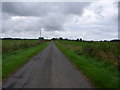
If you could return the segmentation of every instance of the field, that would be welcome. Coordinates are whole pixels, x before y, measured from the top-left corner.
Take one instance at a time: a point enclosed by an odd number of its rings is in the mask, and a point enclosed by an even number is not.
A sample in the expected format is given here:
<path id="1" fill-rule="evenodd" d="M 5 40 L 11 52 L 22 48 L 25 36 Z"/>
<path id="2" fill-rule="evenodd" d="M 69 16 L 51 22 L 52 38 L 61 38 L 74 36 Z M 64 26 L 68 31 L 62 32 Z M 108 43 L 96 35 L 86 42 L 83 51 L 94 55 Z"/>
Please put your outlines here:
<path id="1" fill-rule="evenodd" d="M 2 40 L 0 40 L 0 83 L 2 80 Z"/>
<path id="2" fill-rule="evenodd" d="M 73 50 L 76 54 L 80 55 L 84 55 L 98 59 L 105 62 L 113 64 L 117 66 L 118 66 L 118 62 L 119 60 L 118 56 L 120 55 L 120 49 L 117 47 L 119 47 L 119 43 L 113 42 L 94 42 L 88 41 L 90 42 L 85 42 L 69 41 L 60 41 L 60 43 L 61 45 L 66 47 L 67 48 Z"/>
<path id="3" fill-rule="evenodd" d="M 27 48 L 33 46 L 35 46 L 39 44 L 39 40 L 2 40 L 2 53 L 6 53 L 10 52 L 14 51 L 13 52 L 17 50 Z"/>
<path id="4" fill-rule="evenodd" d="M 93 85 L 93 86 L 103 88 L 117 88 L 118 86 L 118 80 L 120 80 L 119 76 L 118 75 L 119 71 L 118 70 L 119 63 L 118 65 L 118 56 L 120 53 L 118 49 L 118 43 L 112 42 L 82 42 L 72 41 L 58 40 L 60 41 L 55 41 L 55 42 L 58 47 L 70 60 L 76 67 L 86 75 L 89 80 Z"/>
<path id="5" fill-rule="evenodd" d="M 48 45 L 48 42 L 44 41 L 39 42 L 39 40 L 3 40 L 2 43 L 2 50 L 3 48 L 2 53 L 3 51 L 2 56 L 2 77 L 4 81 L 11 73 L 15 71 L 20 67 L 32 57 L 43 49 Z"/>
<path id="6" fill-rule="evenodd" d="M 54 41 L 58 48 L 69 58 L 70 62 L 74 64 L 88 79 L 88 81 L 94 86 L 92 87 L 101 88 L 117 88 L 118 86 L 118 82 L 120 79 L 118 75 L 119 73 L 118 66 L 119 68 L 119 60 L 118 56 L 120 55 L 119 44 L 115 42 L 100 42 L 88 41 L 90 42 L 84 41 L 75 41 L 61 40 L 58 40 Z M 2 56 L 2 77 L 3 81 L 13 72 L 14 72 L 20 68 L 26 62 L 32 57 L 42 50 L 47 46 L 49 42 L 45 41 L 44 40 L 40 42 L 39 40 L 3 40 L 2 43 L 2 47 L 3 51 Z"/>

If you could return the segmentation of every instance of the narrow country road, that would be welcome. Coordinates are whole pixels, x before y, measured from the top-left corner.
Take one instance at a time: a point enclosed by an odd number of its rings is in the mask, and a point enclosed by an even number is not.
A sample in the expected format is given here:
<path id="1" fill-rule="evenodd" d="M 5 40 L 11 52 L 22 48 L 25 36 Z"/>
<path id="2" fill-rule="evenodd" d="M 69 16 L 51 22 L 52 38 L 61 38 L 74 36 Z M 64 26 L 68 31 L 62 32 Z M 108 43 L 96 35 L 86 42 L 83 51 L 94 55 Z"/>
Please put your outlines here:
<path id="1" fill-rule="evenodd" d="M 16 72 L 7 79 L 3 84 L 3 88 L 91 88 L 90 84 L 88 82 L 84 77 L 69 61 L 66 57 L 66 56 L 62 54 L 59 50 L 54 44 L 52 41 L 44 50 L 35 56 L 27 63 Z"/>

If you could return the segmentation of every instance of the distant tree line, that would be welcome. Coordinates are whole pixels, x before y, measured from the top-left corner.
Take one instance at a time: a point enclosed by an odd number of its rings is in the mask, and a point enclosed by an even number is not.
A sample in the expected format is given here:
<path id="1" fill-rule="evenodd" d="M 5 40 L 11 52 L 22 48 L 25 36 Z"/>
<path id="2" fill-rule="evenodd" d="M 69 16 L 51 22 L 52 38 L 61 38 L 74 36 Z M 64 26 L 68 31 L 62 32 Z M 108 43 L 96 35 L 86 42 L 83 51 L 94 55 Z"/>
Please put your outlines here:
<path id="1" fill-rule="evenodd" d="M 38 40 L 38 39 L 41 40 L 48 40 L 43 38 L 45 37 L 40 37 L 37 39 L 27 39 L 25 38 L 26 39 L 18 38 L 0 38 L 2 40 Z M 59 37 L 61 38 L 53 38 L 50 40 L 63 40 L 76 41 L 87 41 L 82 39 L 83 38 L 78 38 L 75 40 L 70 39 L 66 38 L 65 38 Z M 99 41 L 95 41 L 98 42 L 120 42 L 120 39 L 116 39 L 112 40 L 108 41 L 109 40 L 105 40 L 101 41 L 103 40 Z M 87 42 L 93 42 L 93 40 L 89 41 Z"/>
<path id="2" fill-rule="evenodd" d="M 60 38 L 53 38 L 50 40 L 63 40 L 76 41 L 85 41 L 83 42 L 87 41 L 82 39 L 83 38 L 78 39 L 78 38 L 75 40 L 70 39 L 66 38 L 64 40 L 61 36 Z M 98 42 L 120 42 L 120 40 L 119 39 L 115 39 L 113 40 L 109 40 L 111 41 L 105 40 L 101 41 L 103 40 L 99 41 L 95 41 Z M 86 42 L 93 42 L 93 40 L 89 41 Z"/>
<path id="3" fill-rule="evenodd" d="M 23 38 L 25 39 L 19 38 L 0 38 L 0 39 L 5 40 L 39 40 L 37 39 L 31 39 Z"/>

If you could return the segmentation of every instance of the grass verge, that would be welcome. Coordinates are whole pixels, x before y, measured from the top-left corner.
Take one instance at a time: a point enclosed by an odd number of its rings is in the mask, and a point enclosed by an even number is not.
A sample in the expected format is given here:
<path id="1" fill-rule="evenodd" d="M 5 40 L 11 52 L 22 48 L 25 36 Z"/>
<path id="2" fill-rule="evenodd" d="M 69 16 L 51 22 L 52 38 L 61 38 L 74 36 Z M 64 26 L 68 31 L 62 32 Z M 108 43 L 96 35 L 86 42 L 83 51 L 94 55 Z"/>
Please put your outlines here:
<path id="1" fill-rule="evenodd" d="M 21 65 L 22 65 L 26 62 L 32 57 L 45 48 L 48 44 L 48 42 L 44 43 L 40 45 L 34 46 L 36 47 L 31 47 L 24 49 L 23 49 L 10 53 L 3 54 L 2 59 L 2 77 L 3 81 L 13 72 L 17 70 L 17 69 L 21 67 Z"/>
<path id="2" fill-rule="evenodd" d="M 87 57 L 83 55 L 78 55 L 74 52 L 71 50 L 69 50 L 63 47 L 57 43 L 55 43 L 60 50 L 69 58 L 72 63 L 76 65 L 76 67 L 84 73 L 93 85 L 97 88 L 118 88 L 118 82 L 119 78 L 118 73 L 118 69 L 112 65 L 110 64 L 105 63 L 101 61 L 99 61 L 95 59 L 88 57 Z"/>

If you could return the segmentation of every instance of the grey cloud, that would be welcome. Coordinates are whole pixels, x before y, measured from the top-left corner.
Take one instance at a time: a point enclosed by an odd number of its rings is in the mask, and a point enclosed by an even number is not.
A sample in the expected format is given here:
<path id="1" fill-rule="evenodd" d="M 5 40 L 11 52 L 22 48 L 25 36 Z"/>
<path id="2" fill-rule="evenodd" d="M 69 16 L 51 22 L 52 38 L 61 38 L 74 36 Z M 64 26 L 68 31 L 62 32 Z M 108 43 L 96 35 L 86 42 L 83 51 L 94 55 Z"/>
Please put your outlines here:
<path id="1" fill-rule="evenodd" d="M 63 3 L 63 7 L 64 5 L 63 9 L 63 13 L 68 14 L 72 14 L 81 15 L 83 12 L 84 7 L 90 6 L 88 5 L 91 3 L 87 2 L 83 2 L 77 3 L 79 2 L 75 2 L 71 3 L 70 2 L 66 3 Z"/>
<path id="2" fill-rule="evenodd" d="M 47 14 L 52 12 L 55 13 L 57 12 L 58 14 L 58 12 L 64 14 L 81 14 L 83 10 L 84 7 L 89 5 L 89 3 L 87 2 L 81 3 L 83 2 L 79 3 L 75 2 L 69 3 L 71 2 L 67 3 L 59 3 L 51 2 L 52 3 L 43 2 L 45 3 L 41 2 L 43 3 L 39 2 L 31 2 L 33 3 L 29 2 L 3 2 L 2 7 L 3 12 L 4 12 L 15 15 L 22 16 L 42 16 L 47 15 Z"/>
<path id="3" fill-rule="evenodd" d="M 49 29 L 49 31 L 56 30 L 64 30 L 64 27 L 63 26 L 66 21 L 66 17 L 67 17 L 72 14 L 81 15 L 83 11 L 84 7 L 88 6 L 89 3 L 69 3 L 71 2 L 67 3 L 57 3 L 53 2 L 49 3 L 45 2 L 46 3 L 36 2 L 31 2 L 33 3 L 29 2 L 5 2 L 2 4 L 3 18 L 4 19 L 10 19 L 10 17 L 15 16 L 19 16 L 32 17 L 30 16 L 35 17 L 43 18 L 40 20 L 36 22 L 43 27 L 40 28 L 44 28 L 43 29 L 48 31 Z M 26 27 L 25 30 L 27 30 Z M 18 23 L 20 22 L 15 22 Z"/>
<path id="4" fill-rule="evenodd" d="M 2 33 L 2 3 L 0 1 L 0 33 Z M 0 34 L 0 36 L 1 36 L 1 35 Z"/>
<path id="5" fill-rule="evenodd" d="M 11 19 L 11 15 L 8 13 L 6 13 L 2 12 L 2 20 L 6 20 Z"/>
<path id="6" fill-rule="evenodd" d="M 100 16 L 102 12 L 103 12 L 105 8 L 109 8 L 104 5 L 103 6 L 105 7 L 98 7 L 97 5 L 88 3 L 86 2 L 70 2 L 62 3 L 48 2 L 44 3 L 38 2 L 5 2 L 2 4 L 2 8 L 3 30 L 2 28 L 3 32 L 1 32 L 5 35 L 11 36 L 32 37 L 38 37 L 39 35 L 39 30 L 42 29 L 45 36 L 49 38 L 49 36 L 52 37 L 58 37 L 63 35 L 63 37 L 68 37 L 72 38 L 82 37 L 86 39 L 95 39 L 95 40 L 107 38 L 116 37 L 111 35 L 113 34 L 111 33 L 115 33 L 116 36 L 116 22 L 114 25 L 112 18 L 111 20 L 111 16 L 112 17 L 111 13 L 107 17 L 106 13 L 104 16 L 106 17 L 102 17 Z M 100 22 L 92 22 L 92 19 L 89 20 L 91 20 L 88 24 L 84 24 L 84 21 L 84 20 L 88 22 L 89 17 L 84 17 L 84 9 L 87 9 L 94 12 L 95 15 L 93 19 L 94 21 L 94 18 L 98 20 Z M 77 23 L 74 23 L 72 18 L 75 16 L 75 18 L 77 14 L 79 18 L 80 17 L 84 19 L 78 25 L 74 25 Z M 21 17 L 15 20 L 12 20 L 13 16 L 14 17 L 16 16 Z M 69 24 L 68 22 L 71 22 L 75 24 Z M 70 25 L 66 26 L 64 25 L 67 23 Z M 94 6 L 91 8 L 90 4 Z M 84 25 L 84 27 L 82 27 L 82 25 L 83 23 Z M 115 18 L 115 22 L 117 19 L 118 18 Z M 69 33 L 67 31 L 68 29 Z M 102 5 L 101 3 L 100 6 Z M 57 33 L 55 32 L 58 31 Z M 49 33 L 47 34 L 44 33 Z"/>
<path id="7" fill-rule="evenodd" d="M 24 17 L 26 18 L 22 18 L 17 20 L 10 20 L 12 19 L 7 20 L 3 20 L 3 30 L 2 28 L 3 33 L 11 32 L 16 33 L 25 32 L 25 31 L 29 32 L 32 31 L 36 31 L 40 30 L 41 26 L 40 22 L 39 24 L 38 21 L 39 23 L 39 18 L 33 17 Z"/>
<path id="8" fill-rule="evenodd" d="M 52 30 L 64 30 L 63 25 L 65 22 L 66 17 L 64 15 L 54 14 L 56 15 L 51 15 L 42 19 L 41 23 L 44 29 L 49 31 Z"/>
<path id="9" fill-rule="evenodd" d="M 47 15 L 48 12 L 46 11 L 49 11 L 50 8 L 49 7 L 45 7 L 47 6 L 43 3 L 42 3 L 32 2 L 34 3 L 28 2 L 29 3 L 25 2 L 3 2 L 2 5 L 2 11 L 13 15 L 22 16 L 40 16 Z"/>

